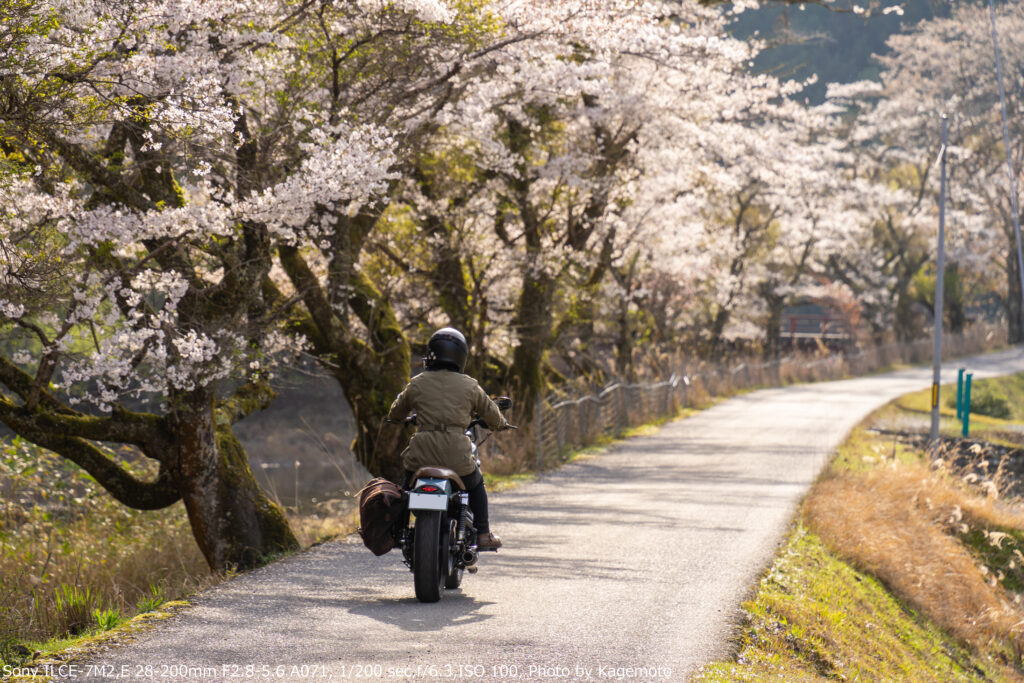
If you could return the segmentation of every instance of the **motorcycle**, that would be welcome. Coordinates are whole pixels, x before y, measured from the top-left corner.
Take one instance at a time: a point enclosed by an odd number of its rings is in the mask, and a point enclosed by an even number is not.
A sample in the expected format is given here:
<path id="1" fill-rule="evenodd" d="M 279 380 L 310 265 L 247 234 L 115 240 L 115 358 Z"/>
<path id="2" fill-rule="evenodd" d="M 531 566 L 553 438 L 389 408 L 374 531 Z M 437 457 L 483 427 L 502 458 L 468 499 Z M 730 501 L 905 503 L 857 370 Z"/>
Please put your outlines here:
<path id="1" fill-rule="evenodd" d="M 406 509 L 403 514 L 404 524 L 399 525 L 396 542 L 402 550 L 403 560 L 413 573 L 416 598 L 422 602 L 438 602 L 445 589 L 459 588 L 465 572 L 475 573 L 480 550 L 477 545 L 477 531 L 473 525 L 473 515 L 469 505 L 469 496 L 460 477 L 452 470 L 439 467 L 422 467 L 413 475 L 411 485 L 405 491 Z M 466 434 L 470 439 L 473 456 L 479 466 L 478 448 L 491 434 L 480 440 L 478 429 L 488 427 L 483 420 L 476 418 L 466 427 Z M 494 401 L 503 412 L 512 406 L 511 399 L 502 396 Z M 405 419 L 407 425 L 416 425 L 416 414 Z"/>

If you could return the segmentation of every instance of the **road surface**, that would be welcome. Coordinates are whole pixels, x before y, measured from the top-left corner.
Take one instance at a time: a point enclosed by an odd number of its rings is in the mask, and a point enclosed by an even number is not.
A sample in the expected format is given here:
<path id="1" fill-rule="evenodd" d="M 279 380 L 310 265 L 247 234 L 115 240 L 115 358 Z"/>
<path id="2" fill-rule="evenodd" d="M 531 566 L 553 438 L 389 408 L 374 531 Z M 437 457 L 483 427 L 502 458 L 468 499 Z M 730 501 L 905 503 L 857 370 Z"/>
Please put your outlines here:
<path id="1" fill-rule="evenodd" d="M 703 663 L 729 656 L 740 604 L 771 560 L 800 500 L 843 438 L 867 413 L 895 397 L 930 385 L 931 369 L 913 369 L 873 377 L 762 390 L 739 396 L 645 436 L 622 441 L 604 454 L 574 463 L 533 483 L 491 497 L 492 519 L 507 543 L 499 553 L 482 556 L 479 574 L 466 576 L 461 590 L 447 592 L 439 604 L 420 604 L 414 599 L 412 577 L 396 551 L 376 559 L 354 538 L 331 543 L 232 580 L 196 598 L 194 607 L 129 645 L 110 650 L 74 670 L 75 680 L 268 680 L 497 681 L 520 680 L 686 680 Z M 978 378 L 1024 370 L 1024 349 L 1014 349 L 964 362 Z M 943 380 L 956 381 L 951 368 Z"/>

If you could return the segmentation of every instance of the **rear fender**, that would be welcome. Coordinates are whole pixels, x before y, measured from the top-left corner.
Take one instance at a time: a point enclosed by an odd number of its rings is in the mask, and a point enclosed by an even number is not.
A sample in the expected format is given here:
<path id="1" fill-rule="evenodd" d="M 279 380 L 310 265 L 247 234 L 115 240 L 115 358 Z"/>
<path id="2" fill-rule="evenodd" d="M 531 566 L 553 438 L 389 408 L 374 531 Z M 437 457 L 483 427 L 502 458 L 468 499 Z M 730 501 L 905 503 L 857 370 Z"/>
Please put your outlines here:
<path id="1" fill-rule="evenodd" d="M 425 510 L 437 510 L 444 511 L 448 509 L 453 486 L 450 481 L 445 479 L 424 477 L 416 480 L 414 487 L 409 493 L 408 507 L 410 511 Z"/>

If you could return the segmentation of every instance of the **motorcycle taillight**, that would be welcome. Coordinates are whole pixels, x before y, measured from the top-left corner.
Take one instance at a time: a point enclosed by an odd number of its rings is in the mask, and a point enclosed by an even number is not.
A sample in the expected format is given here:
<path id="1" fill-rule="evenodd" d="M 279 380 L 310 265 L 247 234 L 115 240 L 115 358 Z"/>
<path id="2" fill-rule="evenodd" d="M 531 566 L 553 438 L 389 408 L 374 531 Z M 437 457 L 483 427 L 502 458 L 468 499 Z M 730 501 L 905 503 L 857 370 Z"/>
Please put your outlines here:
<path id="1" fill-rule="evenodd" d="M 431 493 L 440 492 L 440 489 L 432 485 L 425 485 L 418 489 L 418 491 L 423 492 Z"/>

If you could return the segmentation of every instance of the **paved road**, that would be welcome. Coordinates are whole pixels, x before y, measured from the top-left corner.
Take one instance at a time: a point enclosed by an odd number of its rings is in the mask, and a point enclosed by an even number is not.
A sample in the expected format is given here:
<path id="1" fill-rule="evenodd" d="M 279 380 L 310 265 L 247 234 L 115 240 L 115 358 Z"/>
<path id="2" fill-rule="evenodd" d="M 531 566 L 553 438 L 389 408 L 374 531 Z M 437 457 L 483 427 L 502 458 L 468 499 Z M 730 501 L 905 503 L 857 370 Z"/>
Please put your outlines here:
<path id="1" fill-rule="evenodd" d="M 918 369 L 859 379 L 758 391 L 729 400 L 649 436 L 633 438 L 596 457 L 572 464 L 538 482 L 492 497 L 492 517 L 507 546 L 498 554 L 482 557 L 480 572 L 432 606 L 416 603 L 411 577 L 396 552 L 376 559 L 355 539 L 332 543 L 239 578 L 206 593 L 178 619 L 92 662 L 109 668 L 100 673 L 160 678 L 259 680 L 327 680 L 685 680 L 704 662 L 728 656 L 739 605 L 773 556 L 800 499 L 847 432 L 872 409 L 901 394 L 930 385 L 930 370 Z M 1024 348 L 967 361 L 977 378 L 1024 370 Z M 91 675 L 79 664 L 78 680 L 111 680 Z"/>

